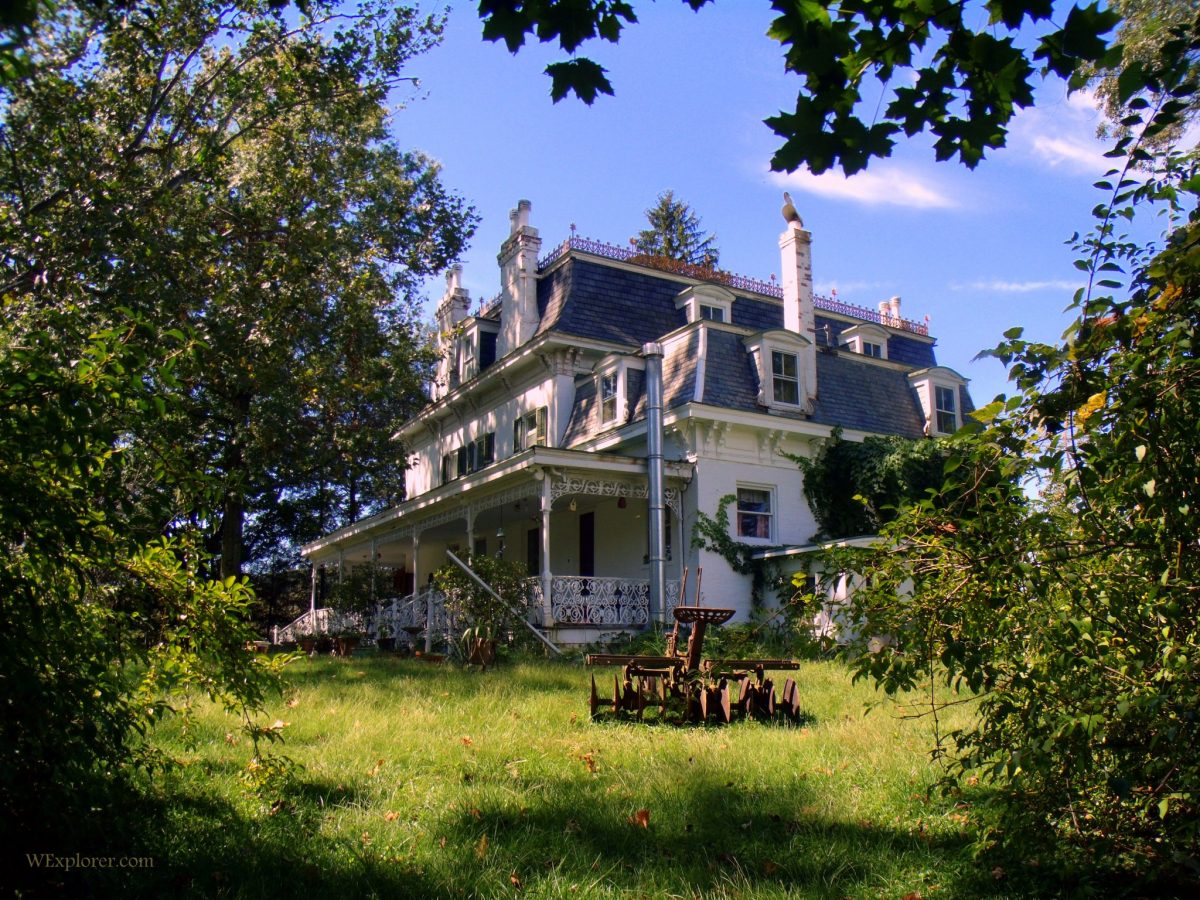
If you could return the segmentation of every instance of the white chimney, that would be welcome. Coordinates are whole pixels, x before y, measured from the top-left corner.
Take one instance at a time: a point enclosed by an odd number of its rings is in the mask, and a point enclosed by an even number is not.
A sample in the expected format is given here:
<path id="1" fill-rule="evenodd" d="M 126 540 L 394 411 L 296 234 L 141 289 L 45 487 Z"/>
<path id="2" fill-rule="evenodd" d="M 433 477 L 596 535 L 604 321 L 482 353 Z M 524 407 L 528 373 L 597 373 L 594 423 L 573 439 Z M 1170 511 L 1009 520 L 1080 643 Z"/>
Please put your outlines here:
<path id="1" fill-rule="evenodd" d="M 799 355 L 800 381 L 807 389 L 808 397 L 801 398 L 801 404 L 805 406 L 817 392 L 816 369 L 816 341 L 811 258 L 811 234 L 799 221 L 791 221 L 780 237 L 781 264 L 785 330 L 799 334 L 807 342 Z"/>
<path id="2" fill-rule="evenodd" d="M 446 290 L 435 314 L 437 333 L 436 343 L 438 354 L 437 370 L 431 398 L 438 399 L 447 394 L 455 385 L 457 370 L 457 358 L 455 336 L 456 325 L 468 317 L 471 300 L 468 292 L 461 287 L 462 265 L 454 265 L 446 273 Z"/>
<path id="3" fill-rule="evenodd" d="M 503 357 L 523 344 L 532 337 L 540 322 L 537 304 L 537 265 L 541 242 L 537 229 L 529 225 L 531 203 L 527 200 L 520 200 L 516 209 L 510 212 L 510 234 L 502 246 L 497 258 L 501 271 L 501 324 L 496 356 Z"/>

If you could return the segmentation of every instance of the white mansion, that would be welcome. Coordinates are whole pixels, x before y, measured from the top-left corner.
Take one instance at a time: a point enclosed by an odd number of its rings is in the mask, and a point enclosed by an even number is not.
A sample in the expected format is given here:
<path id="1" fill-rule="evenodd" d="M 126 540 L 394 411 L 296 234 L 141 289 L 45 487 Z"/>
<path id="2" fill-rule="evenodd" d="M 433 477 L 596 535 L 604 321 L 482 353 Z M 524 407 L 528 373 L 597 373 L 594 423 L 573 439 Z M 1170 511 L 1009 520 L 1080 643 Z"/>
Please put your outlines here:
<path id="1" fill-rule="evenodd" d="M 419 593 L 451 549 L 461 555 L 488 553 L 528 563 L 530 615 L 560 641 L 583 643 L 603 632 L 669 618 L 683 569 L 703 567 L 703 601 L 750 614 L 750 579 L 735 572 L 721 555 L 692 547 L 691 534 L 699 512 L 714 516 L 722 498 L 732 494 L 730 536 L 775 555 L 810 547 L 817 526 L 801 492 L 802 473 L 785 454 L 807 455 L 838 426 L 851 441 L 872 434 L 928 435 L 955 431 L 971 407 L 964 377 L 937 364 L 928 327 L 901 318 L 898 298 L 880 303 L 877 312 L 813 295 L 810 234 L 799 221 L 789 222 L 780 239 L 782 283 L 768 283 L 637 256 L 630 251 L 572 237 L 541 257 L 541 238 L 530 222 L 530 203 L 523 200 L 511 214 L 511 233 L 499 252 L 500 294 L 471 315 L 472 300 L 460 286 L 461 269 L 451 270 L 437 316 L 440 361 L 429 404 L 396 435 L 410 459 L 404 503 L 311 542 L 302 552 L 316 566 L 351 566 L 374 559 L 396 574 L 380 595 Z M 666 596 L 651 603 L 646 358 L 643 347 L 661 347 Z"/>

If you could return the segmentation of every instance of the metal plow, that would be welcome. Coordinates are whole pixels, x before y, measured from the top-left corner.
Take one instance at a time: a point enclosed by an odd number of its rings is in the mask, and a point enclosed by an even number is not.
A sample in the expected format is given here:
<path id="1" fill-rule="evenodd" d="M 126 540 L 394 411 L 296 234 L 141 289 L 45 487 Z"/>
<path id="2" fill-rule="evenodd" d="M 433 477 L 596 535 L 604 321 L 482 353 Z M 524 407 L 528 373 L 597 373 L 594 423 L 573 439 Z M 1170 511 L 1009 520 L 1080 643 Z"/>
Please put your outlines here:
<path id="1" fill-rule="evenodd" d="M 773 680 L 765 674 L 771 670 L 798 670 L 799 662 L 789 659 L 703 659 L 703 645 L 708 625 L 721 625 L 734 615 L 734 609 L 698 606 L 676 606 L 675 627 L 667 642 L 667 656 L 595 654 L 586 657 L 587 666 L 622 666 L 622 675 L 614 675 L 612 697 L 600 697 L 594 674 L 591 679 L 590 710 L 594 720 L 610 713 L 644 720 L 648 712 L 660 720 L 728 724 L 736 717 L 763 720 L 781 717 L 796 723 L 801 717 L 796 681 L 787 677 L 781 696 L 777 698 Z M 685 653 L 676 652 L 680 624 L 692 626 Z"/>

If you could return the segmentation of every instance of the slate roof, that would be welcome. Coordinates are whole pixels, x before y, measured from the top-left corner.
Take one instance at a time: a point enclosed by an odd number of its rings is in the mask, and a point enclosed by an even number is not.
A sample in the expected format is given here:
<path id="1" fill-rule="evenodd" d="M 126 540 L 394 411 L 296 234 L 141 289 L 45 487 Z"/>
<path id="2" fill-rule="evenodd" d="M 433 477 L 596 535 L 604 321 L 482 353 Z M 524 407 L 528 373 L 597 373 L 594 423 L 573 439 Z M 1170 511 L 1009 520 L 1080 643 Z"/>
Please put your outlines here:
<path id="1" fill-rule="evenodd" d="M 538 285 L 540 323 L 537 334 L 550 332 L 614 343 L 633 351 L 687 325 L 685 310 L 675 308 L 675 297 L 692 283 L 661 273 L 643 273 L 573 256 L 541 278 Z M 817 400 L 809 421 L 861 431 L 921 437 L 925 425 L 919 401 L 904 371 L 866 360 L 848 351 L 836 352 L 841 332 L 853 324 L 818 314 L 816 318 L 817 370 Z M 706 405 L 750 412 L 765 412 L 758 404 L 758 375 L 741 333 L 707 326 L 707 351 L 704 357 L 702 402 Z M 664 359 L 664 407 L 669 409 L 695 400 L 700 344 L 698 327 L 666 344 Z M 567 448 L 602 432 L 594 378 L 588 375 L 576 379 L 576 399 L 564 436 Z M 780 303 L 736 294 L 731 310 L 732 324 L 756 331 L 783 328 L 783 311 Z M 888 358 L 913 370 L 937 365 L 930 342 L 889 333 Z M 631 369 L 626 391 L 626 422 L 645 416 L 644 378 L 641 372 Z M 959 396 L 964 412 L 973 408 L 965 388 Z M 784 417 L 806 418 L 774 412 Z"/>

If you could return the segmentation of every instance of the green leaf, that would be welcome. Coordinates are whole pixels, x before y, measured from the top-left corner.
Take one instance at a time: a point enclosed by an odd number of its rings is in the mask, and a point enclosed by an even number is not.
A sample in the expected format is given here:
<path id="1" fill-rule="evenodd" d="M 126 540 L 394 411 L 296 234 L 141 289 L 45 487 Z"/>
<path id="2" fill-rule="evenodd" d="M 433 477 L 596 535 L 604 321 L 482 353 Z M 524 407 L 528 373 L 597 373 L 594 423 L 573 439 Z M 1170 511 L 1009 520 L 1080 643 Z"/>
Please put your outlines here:
<path id="1" fill-rule="evenodd" d="M 591 105 L 599 94 L 613 95 L 613 88 L 606 75 L 606 70 L 588 58 L 577 58 L 568 61 L 553 63 L 546 67 L 545 72 L 551 76 L 552 82 L 551 96 L 554 102 L 559 102 L 572 92 L 586 104 Z"/>

